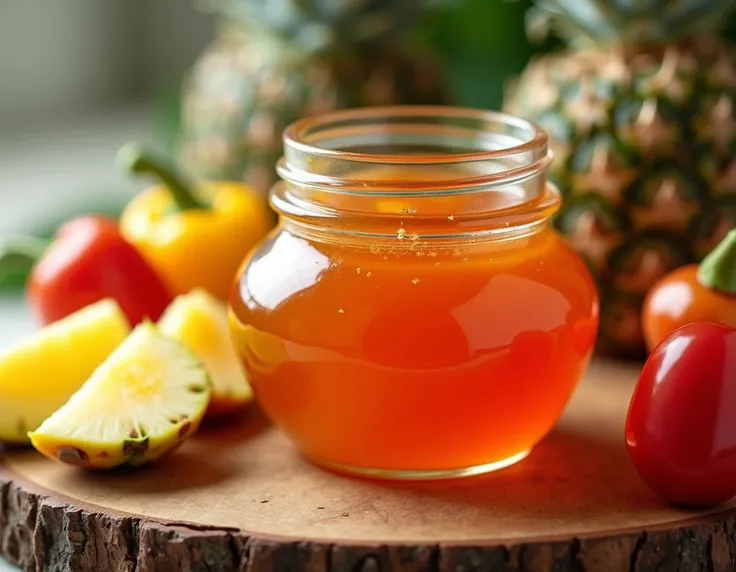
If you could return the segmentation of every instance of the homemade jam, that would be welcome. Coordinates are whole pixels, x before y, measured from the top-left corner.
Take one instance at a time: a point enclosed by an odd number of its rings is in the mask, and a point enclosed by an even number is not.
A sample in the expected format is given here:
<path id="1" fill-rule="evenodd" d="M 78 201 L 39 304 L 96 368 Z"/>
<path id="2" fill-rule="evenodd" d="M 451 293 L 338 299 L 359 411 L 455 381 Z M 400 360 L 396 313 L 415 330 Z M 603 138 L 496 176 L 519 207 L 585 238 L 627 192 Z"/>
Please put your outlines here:
<path id="1" fill-rule="evenodd" d="M 245 262 L 232 292 L 230 318 L 233 338 L 262 409 L 309 460 L 340 471 L 387 478 L 438 478 L 475 474 L 501 468 L 523 458 L 556 423 L 590 359 L 598 323 L 597 294 L 584 262 L 559 239 L 548 222 L 561 202 L 557 190 L 545 180 L 549 158 L 546 134 L 522 120 L 496 113 L 450 108 L 398 107 L 348 111 L 297 122 L 285 131 L 285 155 L 278 168 L 284 182 L 275 187 L 270 198 L 281 219 L 278 227 Z"/>

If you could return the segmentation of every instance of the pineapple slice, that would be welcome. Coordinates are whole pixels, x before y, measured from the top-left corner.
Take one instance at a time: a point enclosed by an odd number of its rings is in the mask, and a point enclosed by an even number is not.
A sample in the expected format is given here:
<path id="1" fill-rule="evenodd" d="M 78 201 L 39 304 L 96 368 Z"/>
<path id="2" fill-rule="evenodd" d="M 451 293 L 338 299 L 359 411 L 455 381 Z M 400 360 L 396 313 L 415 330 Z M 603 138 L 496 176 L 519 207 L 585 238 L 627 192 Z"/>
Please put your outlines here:
<path id="1" fill-rule="evenodd" d="M 126 463 L 137 466 L 157 460 L 195 432 L 204 416 L 210 397 L 210 385 L 206 370 L 196 356 L 178 342 L 162 334 L 149 322 L 138 326 L 64 406 L 52 415 L 35 431 L 29 434 L 33 445 L 39 452 L 54 460 L 93 469 L 107 469 Z"/>
<path id="2" fill-rule="evenodd" d="M 201 359 L 208 371 L 212 382 L 212 396 L 207 414 L 208 417 L 224 416 L 240 410 L 253 400 L 253 394 L 239 358 L 236 353 L 230 338 L 226 306 L 202 289 L 196 289 L 188 293 L 177 297 L 159 320 L 158 327 L 161 332 L 181 342 Z"/>
<path id="3" fill-rule="evenodd" d="M 28 442 L 27 431 L 39 427 L 40 423 L 65 403 L 83 384 L 96 369 L 130 333 L 130 324 L 118 304 L 113 299 L 106 299 L 82 309 L 17 342 L 0 353 L 0 441 L 22 444 Z"/>

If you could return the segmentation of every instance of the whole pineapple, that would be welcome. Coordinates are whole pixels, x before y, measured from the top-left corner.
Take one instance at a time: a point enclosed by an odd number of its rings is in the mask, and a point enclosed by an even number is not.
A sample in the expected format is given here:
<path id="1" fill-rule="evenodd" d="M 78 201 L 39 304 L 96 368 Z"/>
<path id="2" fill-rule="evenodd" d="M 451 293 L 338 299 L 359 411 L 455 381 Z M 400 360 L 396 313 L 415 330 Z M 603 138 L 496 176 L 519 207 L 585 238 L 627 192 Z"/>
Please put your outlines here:
<path id="1" fill-rule="evenodd" d="M 736 53 L 717 37 L 718 28 L 736 2 L 732 0 L 539 0 L 530 23 L 552 25 L 572 39 L 569 50 L 538 58 L 508 87 L 506 110 L 537 122 L 549 132 L 555 157 L 550 178 L 563 190 L 563 208 L 556 219 L 557 228 L 587 260 L 599 280 L 601 292 L 600 350 L 610 354 L 640 356 L 644 350 L 640 325 L 640 307 L 649 287 L 669 269 L 702 258 L 736 222 Z"/>
<path id="2" fill-rule="evenodd" d="M 221 0 L 215 4 L 223 17 L 220 35 L 195 64 L 185 80 L 183 97 L 180 148 L 181 161 L 194 175 L 207 178 L 244 180 L 265 193 L 276 180 L 274 166 L 282 152 L 281 133 L 288 124 L 303 116 L 321 114 L 337 108 L 398 104 L 438 104 L 447 101 L 446 89 L 436 66 L 428 57 L 405 49 L 402 40 L 418 20 L 425 0 Z"/>

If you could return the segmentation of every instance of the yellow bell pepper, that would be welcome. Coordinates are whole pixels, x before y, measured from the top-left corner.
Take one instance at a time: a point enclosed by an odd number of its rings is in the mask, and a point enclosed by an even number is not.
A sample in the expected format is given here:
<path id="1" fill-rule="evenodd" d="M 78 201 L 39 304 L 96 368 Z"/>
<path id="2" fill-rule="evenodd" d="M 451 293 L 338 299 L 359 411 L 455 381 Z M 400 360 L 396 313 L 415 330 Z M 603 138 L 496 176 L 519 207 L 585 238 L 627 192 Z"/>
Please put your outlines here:
<path id="1" fill-rule="evenodd" d="M 147 155 L 135 145 L 127 145 L 120 151 L 119 161 L 132 174 L 148 174 L 157 177 L 163 184 L 144 191 L 130 201 L 120 217 L 120 231 L 124 238 L 135 246 L 166 283 L 173 295 L 184 294 L 196 288 L 202 288 L 221 300 L 227 300 L 236 272 L 247 253 L 273 226 L 275 217 L 262 196 L 244 184 L 235 182 L 209 182 L 193 187 L 171 168 Z"/>

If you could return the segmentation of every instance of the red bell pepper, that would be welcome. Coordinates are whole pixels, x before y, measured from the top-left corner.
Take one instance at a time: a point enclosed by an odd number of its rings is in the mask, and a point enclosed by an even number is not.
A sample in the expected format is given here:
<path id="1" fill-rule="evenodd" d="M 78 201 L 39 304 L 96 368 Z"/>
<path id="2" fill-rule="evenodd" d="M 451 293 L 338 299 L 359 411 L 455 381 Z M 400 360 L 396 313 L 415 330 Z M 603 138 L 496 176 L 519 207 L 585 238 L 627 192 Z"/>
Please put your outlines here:
<path id="1" fill-rule="evenodd" d="M 4 263 L 10 264 L 22 258 L 33 259 L 33 264 L 27 286 L 27 298 L 35 316 L 43 325 L 55 321 L 104 298 L 113 298 L 118 302 L 133 326 L 145 319 L 157 320 L 173 299 L 163 282 L 136 249 L 120 235 L 116 220 L 100 216 L 86 216 L 73 219 L 61 226 L 50 246 L 35 239 L 8 240 L 0 256 L 0 272 Z"/>
<path id="2" fill-rule="evenodd" d="M 734 349 L 736 345 L 736 329 L 726 325 L 710 322 L 692 322 L 675 330 L 654 349 L 644 366 L 629 405 L 625 428 L 625 440 L 631 460 L 645 483 L 663 499 L 675 505 L 702 508 L 718 505 L 736 496 L 736 377 L 734 373 Z"/>

